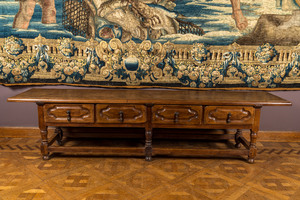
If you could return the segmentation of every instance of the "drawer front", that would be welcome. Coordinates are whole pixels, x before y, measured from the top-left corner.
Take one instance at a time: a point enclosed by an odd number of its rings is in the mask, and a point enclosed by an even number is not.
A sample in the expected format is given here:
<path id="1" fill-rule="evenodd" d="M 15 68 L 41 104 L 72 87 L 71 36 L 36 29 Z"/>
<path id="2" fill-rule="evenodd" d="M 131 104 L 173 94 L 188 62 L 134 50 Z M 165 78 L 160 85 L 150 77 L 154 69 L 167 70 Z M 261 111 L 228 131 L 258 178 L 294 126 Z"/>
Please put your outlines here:
<path id="1" fill-rule="evenodd" d="M 109 104 L 111 105 L 105 104 L 97 104 L 96 107 L 96 122 L 99 123 L 142 123 L 146 122 L 147 117 L 146 114 L 146 107 L 142 105 L 119 105 Z"/>
<path id="2" fill-rule="evenodd" d="M 94 104 L 45 104 L 44 107 L 44 116 L 45 122 L 64 123 L 94 123 Z"/>
<path id="3" fill-rule="evenodd" d="M 201 123 L 202 111 L 202 106 L 195 106 L 175 105 L 154 105 L 152 109 L 152 119 L 153 123 L 160 124 L 180 124 L 184 125 L 187 124 L 199 124 Z"/>
<path id="4" fill-rule="evenodd" d="M 254 108 L 252 107 L 232 106 L 207 106 L 206 108 L 205 106 L 204 116 L 204 120 L 205 124 L 252 124 L 254 120 Z"/>

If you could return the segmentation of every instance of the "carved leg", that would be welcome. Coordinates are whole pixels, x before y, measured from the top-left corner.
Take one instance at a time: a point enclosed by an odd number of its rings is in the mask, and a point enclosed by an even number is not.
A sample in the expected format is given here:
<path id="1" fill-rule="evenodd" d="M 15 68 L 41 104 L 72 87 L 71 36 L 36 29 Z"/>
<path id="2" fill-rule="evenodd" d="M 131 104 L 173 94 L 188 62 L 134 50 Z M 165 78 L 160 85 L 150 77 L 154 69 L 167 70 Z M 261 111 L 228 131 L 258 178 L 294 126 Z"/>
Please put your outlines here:
<path id="1" fill-rule="evenodd" d="M 151 130 L 147 130 L 146 128 L 145 137 L 146 135 L 145 150 L 145 160 L 147 161 L 151 161 L 152 159 L 152 128 Z"/>
<path id="2" fill-rule="evenodd" d="M 49 159 L 48 144 L 48 134 L 47 127 L 44 128 L 46 129 L 40 129 L 41 139 L 42 137 L 41 147 L 41 151 L 42 157 L 44 160 L 48 160 Z"/>
<path id="3" fill-rule="evenodd" d="M 235 136 L 235 142 L 236 142 L 235 146 L 236 148 L 240 148 L 241 146 L 241 142 L 239 141 L 239 137 L 243 136 L 242 135 L 242 131 L 239 129 L 237 129 Z"/>
<path id="4" fill-rule="evenodd" d="M 256 143 L 257 137 L 257 133 L 252 130 L 251 129 L 250 138 L 250 146 L 248 158 L 248 162 L 250 163 L 254 163 L 254 158 L 256 157 L 257 151 Z"/>
<path id="5" fill-rule="evenodd" d="M 57 143 L 59 146 L 63 146 L 62 145 L 63 132 L 62 129 L 59 127 L 58 127 L 55 129 L 55 133 L 57 134 Z"/>

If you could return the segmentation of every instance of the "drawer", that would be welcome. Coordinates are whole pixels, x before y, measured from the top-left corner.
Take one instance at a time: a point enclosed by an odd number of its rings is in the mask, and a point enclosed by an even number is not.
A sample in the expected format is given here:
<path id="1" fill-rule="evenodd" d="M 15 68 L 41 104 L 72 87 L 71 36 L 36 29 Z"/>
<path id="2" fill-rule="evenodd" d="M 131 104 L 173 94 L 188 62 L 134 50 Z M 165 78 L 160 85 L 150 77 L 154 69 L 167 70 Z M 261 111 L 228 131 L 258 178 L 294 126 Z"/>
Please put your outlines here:
<path id="1" fill-rule="evenodd" d="M 96 122 L 99 123 L 145 123 L 147 118 L 146 111 L 146 107 L 142 105 L 128 105 L 108 104 L 97 104 L 96 107 Z"/>
<path id="2" fill-rule="evenodd" d="M 207 106 L 206 108 L 205 106 L 204 117 L 204 123 L 207 124 L 252 124 L 254 119 L 254 108 L 252 107 L 232 106 Z"/>
<path id="3" fill-rule="evenodd" d="M 156 105 L 152 107 L 152 119 L 153 123 L 160 124 L 181 124 L 183 125 L 188 124 L 200 124 L 201 122 L 202 110 L 202 106 L 196 106 L 176 105 Z"/>
<path id="4" fill-rule="evenodd" d="M 94 104 L 45 104 L 44 107 L 44 116 L 45 122 L 64 123 L 94 123 Z"/>

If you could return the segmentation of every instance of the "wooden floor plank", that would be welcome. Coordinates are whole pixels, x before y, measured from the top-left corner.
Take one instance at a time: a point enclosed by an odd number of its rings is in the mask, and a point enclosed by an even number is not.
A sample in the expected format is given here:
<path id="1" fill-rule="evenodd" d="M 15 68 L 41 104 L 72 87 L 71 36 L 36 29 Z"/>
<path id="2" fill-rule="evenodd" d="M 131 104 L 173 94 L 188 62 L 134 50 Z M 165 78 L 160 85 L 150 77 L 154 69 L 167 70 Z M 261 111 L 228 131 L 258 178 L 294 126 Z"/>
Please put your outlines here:
<path id="1" fill-rule="evenodd" d="M 183 156 L 175 158 L 155 156 L 151 162 L 147 162 L 141 157 L 111 157 L 99 155 L 79 155 L 75 156 L 67 155 L 56 156 L 47 161 L 41 159 L 39 147 L 40 138 L 0 138 L 0 200 L 23 199 L 67 200 L 88 199 L 103 199 L 107 200 L 114 199 L 142 200 L 195 199 L 223 199 L 238 200 L 259 199 L 280 200 L 285 199 L 289 200 L 300 199 L 300 142 L 275 142 L 265 141 L 257 143 L 258 151 L 257 159 L 254 164 L 249 164 L 245 160 L 232 158 L 201 157 L 193 158 Z M 191 148 L 188 142 L 186 148 Z M 129 143 L 133 142 L 129 139 Z"/>

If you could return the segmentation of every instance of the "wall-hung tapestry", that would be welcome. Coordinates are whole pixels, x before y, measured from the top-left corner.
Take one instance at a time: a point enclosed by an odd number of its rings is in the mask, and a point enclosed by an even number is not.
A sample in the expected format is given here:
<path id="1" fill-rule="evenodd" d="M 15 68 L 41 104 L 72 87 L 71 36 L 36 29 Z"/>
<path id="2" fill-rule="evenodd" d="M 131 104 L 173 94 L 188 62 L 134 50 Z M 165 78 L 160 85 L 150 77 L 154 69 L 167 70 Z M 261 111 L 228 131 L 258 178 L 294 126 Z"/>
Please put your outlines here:
<path id="1" fill-rule="evenodd" d="M 232 89 L 272 89 L 277 90 L 300 89 L 300 0 L 16 0 L 0 0 L 0 84 L 9 85 L 22 85 L 59 84 L 108 87 L 159 87 L 170 88 L 203 89 L 227 88 Z"/>

